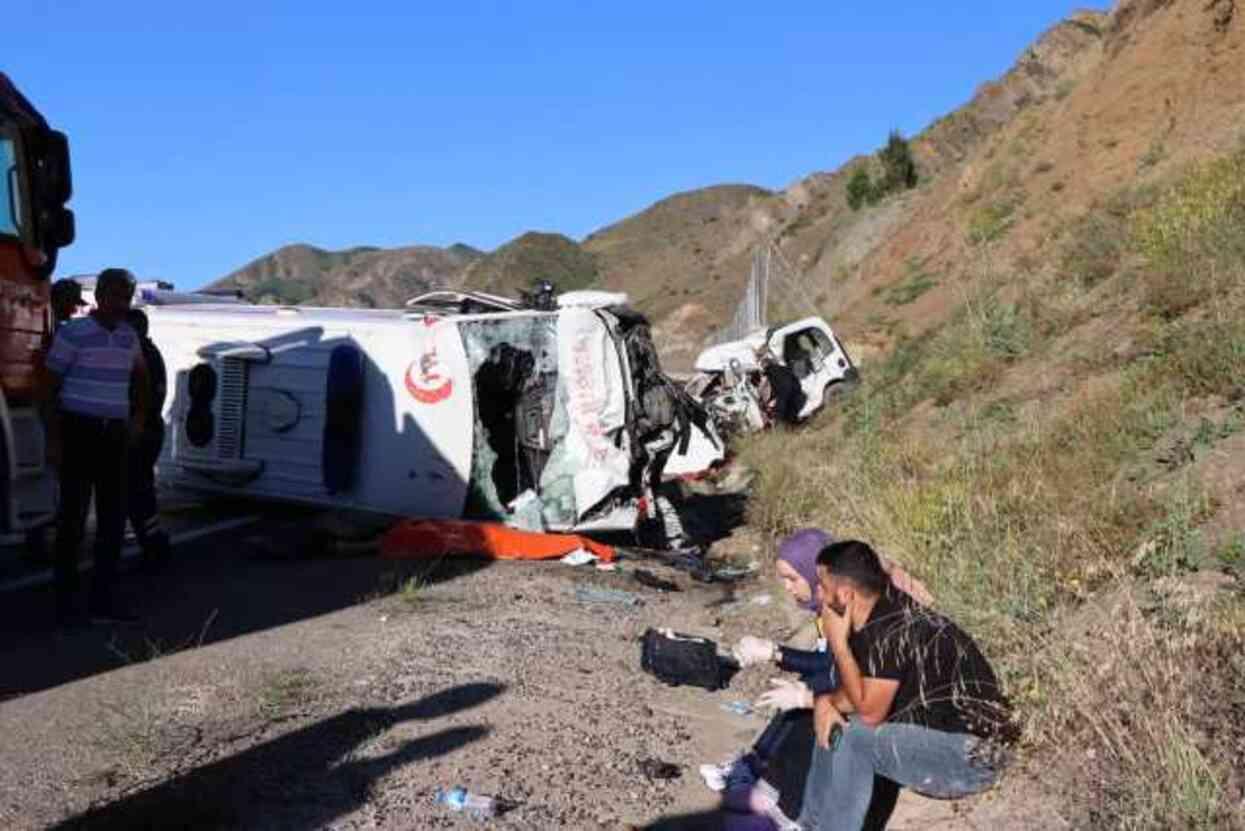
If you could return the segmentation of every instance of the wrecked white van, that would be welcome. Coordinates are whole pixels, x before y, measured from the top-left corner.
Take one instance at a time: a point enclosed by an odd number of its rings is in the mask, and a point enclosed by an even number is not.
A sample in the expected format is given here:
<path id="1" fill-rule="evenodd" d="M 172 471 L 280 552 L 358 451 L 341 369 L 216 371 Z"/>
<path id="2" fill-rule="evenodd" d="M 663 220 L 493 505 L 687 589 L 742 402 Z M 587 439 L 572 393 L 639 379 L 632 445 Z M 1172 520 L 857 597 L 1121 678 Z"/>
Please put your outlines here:
<path id="1" fill-rule="evenodd" d="M 517 302 L 481 294 L 440 292 L 412 300 L 405 311 L 239 305 L 149 306 L 150 333 L 169 366 L 169 395 L 164 414 L 168 429 L 159 472 L 163 481 L 183 489 L 379 512 L 406 517 L 485 517 L 532 530 L 624 530 L 633 528 L 668 459 L 686 440 L 703 411 L 662 373 L 645 318 L 617 302 L 625 298 L 597 293 L 566 294 L 546 308 L 522 308 Z"/>
<path id="2" fill-rule="evenodd" d="M 766 427 L 766 418 L 761 400 L 759 354 L 766 351 L 793 371 L 807 399 L 798 415 L 803 420 L 828 405 L 833 398 L 859 379 L 859 372 L 842 344 L 828 323 L 820 317 L 809 317 L 797 321 L 755 332 L 741 339 L 718 344 L 703 351 L 695 362 L 696 373 L 685 387 L 692 397 L 706 406 L 723 432 L 751 432 Z"/>

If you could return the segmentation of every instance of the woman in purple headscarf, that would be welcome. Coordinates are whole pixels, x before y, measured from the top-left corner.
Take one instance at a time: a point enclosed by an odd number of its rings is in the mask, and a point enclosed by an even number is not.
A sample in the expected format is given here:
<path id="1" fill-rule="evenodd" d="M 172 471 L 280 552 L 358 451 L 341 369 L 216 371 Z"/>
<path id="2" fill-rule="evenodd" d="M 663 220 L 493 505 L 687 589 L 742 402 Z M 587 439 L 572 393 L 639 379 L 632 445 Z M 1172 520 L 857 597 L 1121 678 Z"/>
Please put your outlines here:
<path id="1" fill-rule="evenodd" d="M 779 828 L 791 821 L 778 810 L 778 795 L 774 788 L 759 780 L 769 757 L 786 738 L 794 722 L 787 717 L 789 711 L 811 709 L 815 695 L 833 691 L 839 685 L 835 663 L 826 653 L 824 639 L 819 638 L 816 650 L 804 650 L 781 646 L 769 640 L 745 635 L 732 651 L 741 666 L 772 662 L 780 669 L 797 674 L 799 679 L 782 678 L 771 681 L 771 689 L 759 698 L 757 707 L 777 709 L 779 713 L 760 736 L 750 751 L 721 765 L 704 765 L 699 769 L 707 785 L 714 790 L 725 790 L 724 803 L 730 809 L 763 815 Z M 815 615 L 820 611 L 819 584 L 816 568 L 817 555 L 836 539 L 818 528 L 803 528 L 781 540 L 775 567 L 776 575 L 789 597 L 800 606 Z M 893 561 L 879 555 L 894 587 L 926 605 L 932 604 L 932 597 L 925 586 Z M 893 786 L 877 788 L 876 806 L 871 806 L 871 818 L 877 813 L 882 828 L 893 807 L 899 790 Z"/>
<path id="2" fill-rule="evenodd" d="M 821 642 L 815 652 L 782 647 L 769 640 L 746 636 L 735 646 L 734 653 L 742 666 L 773 661 L 783 670 L 800 674 L 801 683 L 781 678 L 773 681 L 775 688 L 761 697 L 758 705 L 784 710 L 811 705 L 811 696 L 830 691 L 837 687 L 833 661 L 828 660 Z M 800 606 L 816 614 L 820 609 L 816 558 L 823 549 L 836 541 L 830 534 L 815 528 L 804 528 L 793 533 L 780 542 L 776 567 L 776 574 L 788 595 Z M 902 567 L 885 557 L 881 557 L 883 566 L 889 575 L 895 588 L 908 594 L 924 605 L 932 604 L 932 598 L 924 585 L 910 576 Z"/>

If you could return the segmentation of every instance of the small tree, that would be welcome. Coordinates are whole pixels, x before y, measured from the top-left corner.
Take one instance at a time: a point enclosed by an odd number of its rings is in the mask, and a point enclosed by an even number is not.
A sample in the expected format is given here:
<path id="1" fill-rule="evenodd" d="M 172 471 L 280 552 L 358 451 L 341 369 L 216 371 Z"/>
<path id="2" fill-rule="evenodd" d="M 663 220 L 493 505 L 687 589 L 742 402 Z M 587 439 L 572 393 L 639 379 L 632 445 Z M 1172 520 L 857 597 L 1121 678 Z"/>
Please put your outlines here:
<path id="1" fill-rule="evenodd" d="M 847 200 L 849 207 L 853 210 L 859 210 L 863 205 L 875 203 L 877 197 L 875 187 L 867 169 L 862 166 L 855 171 L 849 180 L 847 186 Z"/>
<path id="2" fill-rule="evenodd" d="M 891 130 L 886 147 L 878 154 L 884 170 L 883 177 L 879 185 L 879 190 L 888 193 L 914 188 L 917 183 L 918 175 L 908 142 L 898 130 Z"/>

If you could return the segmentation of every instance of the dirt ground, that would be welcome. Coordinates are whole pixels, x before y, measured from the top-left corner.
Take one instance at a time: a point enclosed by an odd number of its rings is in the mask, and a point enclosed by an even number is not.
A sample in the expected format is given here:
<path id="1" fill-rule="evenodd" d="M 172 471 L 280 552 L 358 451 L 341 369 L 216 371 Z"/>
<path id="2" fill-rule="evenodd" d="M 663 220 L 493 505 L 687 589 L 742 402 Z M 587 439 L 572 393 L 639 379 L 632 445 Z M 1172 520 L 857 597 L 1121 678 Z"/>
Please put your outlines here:
<path id="1" fill-rule="evenodd" d="M 447 562 L 433 572 L 419 564 L 363 559 L 302 558 L 305 541 L 288 519 L 188 544 L 173 569 L 156 577 L 126 576 L 124 589 L 147 618 L 143 629 L 54 632 L 47 588 L 7 594 L 0 616 L 5 641 L 0 712 L 0 826 L 7 828 L 235 828 L 438 829 L 480 825 L 434 803 L 437 787 L 459 785 L 521 803 L 488 826 L 515 829 L 717 828 L 715 795 L 702 785 L 695 767 L 746 747 L 765 722 L 760 715 L 736 715 L 722 705 L 755 699 L 772 673 L 750 668 L 720 692 L 666 687 L 639 670 L 640 636 L 650 626 L 666 626 L 730 643 L 747 631 L 782 635 L 801 617 L 767 576 L 731 585 L 697 583 L 680 571 L 650 562 L 626 561 L 613 574 L 555 563 Z M 1014 797 L 1000 793 L 952 805 L 904 794 L 892 829 L 1061 828 L 1042 801 Z M 715 546 L 737 560 L 760 557 L 765 543 L 742 529 Z M 641 602 L 635 606 L 590 602 L 575 593 L 585 585 L 625 590 Z M 675 581 L 684 591 L 662 594 L 635 581 L 637 567 Z M 650 782 L 641 769 L 648 758 L 676 764 L 680 777 Z"/>

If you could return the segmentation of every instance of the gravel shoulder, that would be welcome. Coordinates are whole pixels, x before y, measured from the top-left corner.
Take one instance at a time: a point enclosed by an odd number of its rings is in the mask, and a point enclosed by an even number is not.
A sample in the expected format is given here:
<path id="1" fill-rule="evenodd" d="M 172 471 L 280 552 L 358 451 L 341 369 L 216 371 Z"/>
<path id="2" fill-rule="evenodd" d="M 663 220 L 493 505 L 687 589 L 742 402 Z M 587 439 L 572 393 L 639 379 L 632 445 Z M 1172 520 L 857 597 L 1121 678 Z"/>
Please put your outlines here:
<path id="1" fill-rule="evenodd" d="M 488 823 L 495 828 L 715 828 L 715 797 L 700 782 L 695 767 L 745 747 L 763 724 L 761 717 L 729 713 L 722 704 L 755 699 L 770 675 L 759 670 L 744 671 L 722 692 L 666 687 L 639 670 L 639 638 L 648 626 L 667 626 L 729 642 L 746 631 L 785 631 L 797 617 L 767 578 L 729 587 L 695 583 L 676 570 L 642 564 L 683 587 L 682 593 L 661 593 L 637 584 L 627 566 L 612 574 L 554 563 L 446 563 L 430 576 L 425 566 L 366 559 L 305 561 L 253 557 L 254 533 L 200 543 L 173 572 L 153 578 L 128 577 L 126 589 L 142 597 L 149 621 L 143 632 L 86 631 L 62 636 L 30 623 L 43 597 L 37 591 L 12 599 L 2 616 L 17 642 L 5 650 L 11 688 L 0 707 L 0 824 L 7 828 L 282 828 L 421 829 L 481 827 L 433 802 L 436 787 L 459 785 L 519 802 L 521 807 Z M 999 827 L 999 798 L 948 805 L 905 795 L 892 828 Z M 638 606 L 582 602 L 575 589 L 588 583 L 633 592 L 643 600 Z M 646 758 L 679 765 L 679 779 L 650 781 L 641 770 Z M 750 550 L 757 544 L 744 533 L 720 544 Z M 28 668 L 35 657 L 60 673 Z M 764 607 L 747 601 L 765 593 L 774 601 Z"/>

